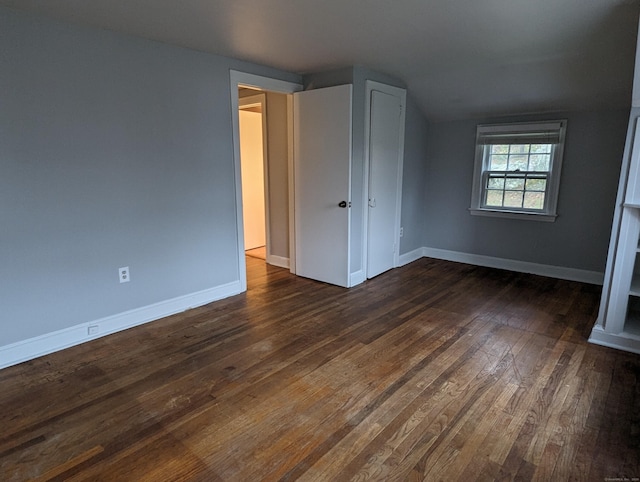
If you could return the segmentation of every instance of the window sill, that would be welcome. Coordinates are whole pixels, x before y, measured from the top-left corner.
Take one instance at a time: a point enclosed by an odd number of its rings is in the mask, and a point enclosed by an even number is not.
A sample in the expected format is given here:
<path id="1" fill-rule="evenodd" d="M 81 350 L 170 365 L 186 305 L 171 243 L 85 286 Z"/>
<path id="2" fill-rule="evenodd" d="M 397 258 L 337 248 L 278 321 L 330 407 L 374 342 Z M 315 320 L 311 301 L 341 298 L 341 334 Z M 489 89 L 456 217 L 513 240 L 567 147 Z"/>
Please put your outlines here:
<path id="1" fill-rule="evenodd" d="M 482 208 L 470 208 L 469 210 L 471 215 L 490 217 L 497 217 L 511 219 L 516 219 L 547 222 L 554 222 L 558 216 L 554 214 L 515 211 L 497 210 Z"/>

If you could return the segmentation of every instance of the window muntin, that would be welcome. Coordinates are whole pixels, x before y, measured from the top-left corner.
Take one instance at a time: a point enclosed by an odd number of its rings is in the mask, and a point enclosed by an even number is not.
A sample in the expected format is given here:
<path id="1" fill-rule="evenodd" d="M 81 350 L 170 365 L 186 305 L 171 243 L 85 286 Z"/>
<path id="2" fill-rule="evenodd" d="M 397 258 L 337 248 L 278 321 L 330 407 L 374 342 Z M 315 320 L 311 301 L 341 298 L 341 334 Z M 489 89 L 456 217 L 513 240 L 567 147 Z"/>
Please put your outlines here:
<path id="1" fill-rule="evenodd" d="M 533 213 L 552 221 L 556 215 L 557 193 L 566 121 L 554 121 L 531 124 L 511 124 L 484 126 L 478 126 L 477 135 L 477 149 L 471 214 L 496 215 L 510 214 L 514 217 L 527 217 Z"/>

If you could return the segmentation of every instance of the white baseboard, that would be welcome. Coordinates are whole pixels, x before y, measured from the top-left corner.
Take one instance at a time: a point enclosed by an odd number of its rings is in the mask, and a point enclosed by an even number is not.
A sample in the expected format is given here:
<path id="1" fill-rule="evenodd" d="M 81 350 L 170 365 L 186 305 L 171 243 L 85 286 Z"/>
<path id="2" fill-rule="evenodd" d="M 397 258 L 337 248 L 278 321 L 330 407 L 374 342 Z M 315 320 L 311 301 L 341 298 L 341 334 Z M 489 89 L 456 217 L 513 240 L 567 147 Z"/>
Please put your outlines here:
<path id="1" fill-rule="evenodd" d="M 352 287 L 362 283 L 367 280 L 366 279 L 366 275 L 363 269 L 358 271 L 350 274 L 350 282 L 349 287 Z"/>
<path id="2" fill-rule="evenodd" d="M 554 278 L 587 283 L 591 284 L 602 285 L 604 278 L 604 273 L 600 272 L 564 267 L 534 263 L 509 259 L 486 256 L 434 248 L 423 247 L 400 256 L 400 264 L 403 265 L 416 260 L 420 257 L 428 257 L 445 260 L 512 271 L 539 275 Z"/>
<path id="3" fill-rule="evenodd" d="M 589 342 L 595 344 L 607 347 L 621 350 L 638 354 L 640 354 L 640 336 L 637 336 L 625 333 L 615 334 L 606 333 L 600 325 L 596 325 L 592 330 Z"/>
<path id="4" fill-rule="evenodd" d="M 290 262 L 289 258 L 273 255 L 267 255 L 267 257 L 266 262 L 271 265 L 275 266 L 289 269 L 290 267 Z"/>
<path id="5" fill-rule="evenodd" d="M 435 258 L 506 270 L 518 272 L 534 274 L 548 277 L 599 285 L 603 285 L 604 273 L 565 267 L 554 266 L 515 260 L 458 252 L 432 248 L 424 248 L 425 256 Z"/>
<path id="6" fill-rule="evenodd" d="M 153 304 L 71 327 L 0 347 L 0 369 L 4 368 L 48 354 L 104 336 L 149 322 L 237 294 L 241 292 L 240 281 L 236 281 L 213 288 L 163 301 Z M 97 332 L 89 335 L 89 327 L 97 327 Z"/>
<path id="7" fill-rule="evenodd" d="M 399 262 L 398 267 L 403 266 L 419 259 L 426 256 L 424 253 L 425 248 L 418 248 L 414 250 L 404 254 L 400 255 L 398 260 Z"/>

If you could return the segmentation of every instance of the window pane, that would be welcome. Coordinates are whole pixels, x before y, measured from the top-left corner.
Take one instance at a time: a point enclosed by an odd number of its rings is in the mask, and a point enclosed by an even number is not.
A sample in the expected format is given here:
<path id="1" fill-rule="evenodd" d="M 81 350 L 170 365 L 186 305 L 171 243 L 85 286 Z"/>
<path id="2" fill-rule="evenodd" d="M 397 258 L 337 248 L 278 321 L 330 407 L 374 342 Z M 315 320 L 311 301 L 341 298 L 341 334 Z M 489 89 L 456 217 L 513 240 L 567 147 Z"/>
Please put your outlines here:
<path id="1" fill-rule="evenodd" d="M 525 179 L 521 178 L 507 178 L 505 183 L 506 189 L 511 190 L 524 190 Z"/>
<path id="2" fill-rule="evenodd" d="M 512 144 L 514 145 L 510 145 L 510 151 L 508 151 L 512 154 L 528 154 L 530 145 L 528 144 L 520 144 L 522 145 Z"/>
<path id="3" fill-rule="evenodd" d="M 503 191 L 499 190 L 486 190 L 486 206 L 502 206 Z"/>
<path id="4" fill-rule="evenodd" d="M 490 189 L 500 189 L 500 190 L 504 189 L 505 181 L 504 177 L 489 177 L 488 181 L 487 186 Z"/>
<path id="5" fill-rule="evenodd" d="M 551 145 L 549 144 L 534 144 L 532 145 L 531 146 L 531 153 L 550 153 L 551 151 Z"/>
<path id="6" fill-rule="evenodd" d="M 545 192 L 525 192 L 524 197 L 524 208 L 533 209 L 544 209 L 544 202 Z"/>
<path id="7" fill-rule="evenodd" d="M 510 155 L 509 157 L 508 170 L 519 170 L 526 171 L 528 164 L 528 155 Z"/>
<path id="8" fill-rule="evenodd" d="M 504 200 L 504 207 L 512 207 L 521 208 L 523 205 L 523 191 L 505 191 Z"/>
<path id="9" fill-rule="evenodd" d="M 508 155 L 491 155 L 490 161 L 490 165 L 489 170 L 503 171 L 507 169 L 507 163 Z"/>
<path id="10" fill-rule="evenodd" d="M 529 191 L 545 191 L 546 187 L 546 179 L 527 179 L 526 184 L 526 190 Z"/>
<path id="11" fill-rule="evenodd" d="M 550 163 L 550 154 L 537 154 L 535 155 L 531 155 L 530 160 L 530 166 L 529 170 L 534 171 L 548 171 Z"/>
<path id="12" fill-rule="evenodd" d="M 509 146 L 507 145 L 492 145 L 491 148 L 491 154 L 508 154 L 509 150 Z"/>

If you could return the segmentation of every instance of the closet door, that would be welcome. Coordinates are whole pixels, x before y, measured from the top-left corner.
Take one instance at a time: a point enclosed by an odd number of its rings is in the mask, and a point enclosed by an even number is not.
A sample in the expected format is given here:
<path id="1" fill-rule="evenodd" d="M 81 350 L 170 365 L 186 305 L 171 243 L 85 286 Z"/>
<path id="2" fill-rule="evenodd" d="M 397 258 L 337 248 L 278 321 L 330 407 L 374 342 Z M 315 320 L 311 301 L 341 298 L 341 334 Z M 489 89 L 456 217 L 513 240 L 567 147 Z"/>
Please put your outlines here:
<path id="1" fill-rule="evenodd" d="M 404 105 L 406 101 L 406 90 L 367 80 L 368 106 L 368 142 L 367 146 L 368 160 L 368 183 L 366 248 L 366 277 L 372 278 L 396 266 L 399 251 L 400 231 L 400 212 L 402 181 L 402 166 L 404 147 Z"/>
<path id="2" fill-rule="evenodd" d="M 349 263 L 351 164 L 352 114 L 352 85 L 333 87 L 294 93 L 294 182 L 296 275 L 345 287 L 349 287 Z"/>

